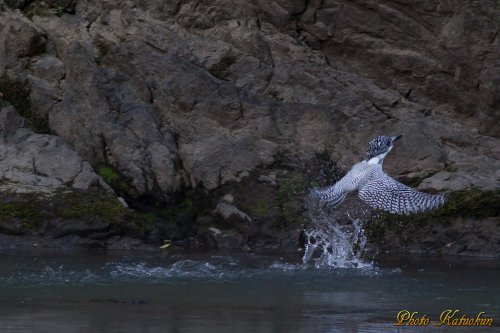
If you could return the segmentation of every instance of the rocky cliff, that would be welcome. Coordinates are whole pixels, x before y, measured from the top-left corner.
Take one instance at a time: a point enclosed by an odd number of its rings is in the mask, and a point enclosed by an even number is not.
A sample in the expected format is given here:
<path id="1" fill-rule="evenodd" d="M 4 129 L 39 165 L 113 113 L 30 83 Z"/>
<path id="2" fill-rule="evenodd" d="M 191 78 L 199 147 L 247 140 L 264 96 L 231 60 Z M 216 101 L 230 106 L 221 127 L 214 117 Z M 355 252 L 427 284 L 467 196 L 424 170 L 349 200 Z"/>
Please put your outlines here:
<path id="1" fill-rule="evenodd" d="M 487 205 L 497 207 L 500 184 L 500 57 L 500 8 L 497 1 L 379 1 L 363 0 L 281 1 L 240 0 L 182 1 L 5 0 L 0 3 L 0 90 L 4 107 L 1 112 L 2 134 L 0 161 L 4 204 L 26 193 L 94 192 L 107 197 L 120 196 L 134 209 L 146 214 L 156 243 L 163 238 L 194 246 L 252 248 L 297 246 L 303 210 L 301 198 L 308 188 L 331 180 L 363 156 L 367 142 L 381 134 L 405 134 L 386 162 L 387 172 L 423 190 L 463 192 L 472 189 L 486 194 Z M 485 216 L 474 217 L 466 223 L 481 223 L 485 218 L 494 221 L 490 235 L 500 235 L 497 208 Z M 486 236 L 494 251 L 499 249 L 498 239 Z M 469 229 L 460 228 L 451 237 L 463 238 Z M 407 247 L 398 243 L 389 249 L 405 251 Z M 23 220 L 15 214 L 2 219 Z M 432 250 L 439 252 L 447 248 L 440 245 Z M 385 232 L 377 230 L 378 240 Z M 450 219 L 456 222 L 457 211 Z"/>

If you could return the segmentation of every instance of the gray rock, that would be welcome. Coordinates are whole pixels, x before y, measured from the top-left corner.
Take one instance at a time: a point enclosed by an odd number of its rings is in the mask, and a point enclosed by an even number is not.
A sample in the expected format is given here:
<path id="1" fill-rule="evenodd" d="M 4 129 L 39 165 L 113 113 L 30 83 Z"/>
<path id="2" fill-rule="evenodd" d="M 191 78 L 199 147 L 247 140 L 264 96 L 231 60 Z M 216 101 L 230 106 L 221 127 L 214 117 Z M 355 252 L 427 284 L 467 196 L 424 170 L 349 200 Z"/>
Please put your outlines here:
<path id="1" fill-rule="evenodd" d="M 31 89 L 30 94 L 30 100 L 31 104 L 36 106 L 37 114 L 40 117 L 47 119 L 54 105 L 58 102 L 59 98 L 58 92 L 54 86 L 44 79 L 40 79 L 36 77 L 30 77 L 30 85 Z"/>
<path id="2" fill-rule="evenodd" d="M 97 232 L 102 232 L 107 230 L 110 226 L 109 222 L 103 221 L 95 221 L 82 223 L 82 221 L 77 220 L 73 221 L 69 220 L 67 221 L 63 221 L 58 223 L 57 228 L 52 229 L 52 234 L 53 238 L 61 238 L 70 235 L 74 235 L 84 237 Z"/>
<path id="3" fill-rule="evenodd" d="M 220 201 L 217 206 L 215 210 L 215 213 L 219 214 L 223 219 L 228 220 L 235 220 L 241 222 L 247 222 L 251 221 L 251 218 L 245 213 L 239 210 L 235 205 L 228 203 L 224 201 Z"/>
<path id="4" fill-rule="evenodd" d="M 243 236 L 234 230 L 229 230 L 225 231 L 220 231 L 216 233 L 213 233 L 213 237 L 215 240 L 217 249 L 241 249 L 244 245 L 244 240 Z"/>
<path id="5" fill-rule="evenodd" d="M 29 57 L 35 56 L 41 53 L 45 50 L 46 40 L 43 30 L 39 27 L 31 22 L 27 17 L 23 16 L 21 12 L 17 11 L 6 10 L 0 12 L 0 28 L 2 39 L 2 43 L 0 43 L 0 77 L 7 73 L 14 75 L 22 73 L 29 61 Z"/>
<path id="6" fill-rule="evenodd" d="M 4 140 L 10 139 L 13 135 L 14 136 L 19 127 L 26 127 L 26 122 L 23 118 L 18 115 L 13 106 L 6 106 L 1 108 L 0 113 L 0 133 Z"/>
<path id="7" fill-rule="evenodd" d="M 499 85 L 495 82 L 499 72 L 499 64 L 497 55 L 500 51 L 499 37 L 498 4 L 493 0 L 484 1 L 480 4 L 473 2 L 442 2 L 424 1 L 387 3 L 374 0 L 349 2 L 330 0 L 318 7 L 314 1 L 310 2 L 307 9 L 299 18 L 298 30 L 308 43 L 325 55 L 333 66 L 352 70 L 374 79 L 383 86 L 397 87 L 398 91 L 410 99 L 432 107 L 443 103 L 452 106 L 455 114 L 460 120 L 477 127 L 489 135 L 500 137 L 498 107 Z M 311 12 L 315 20 L 310 20 Z"/>
<path id="8" fill-rule="evenodd" d="M 277 185 L 276 180 L 276 173 L 271 173 L 268 175 L 260 175 L 258 179 L 260 182 L 267 183 L 273 186 L 275 186 Z"/>
<path id="9" fill-rule="evenodd" d="M 37 134 L 27 127 L 27 121 L 18 115 L 12 106 L 8 106 L 0 110 L 0 157 L 0 177 L 4 181 L 0 189 L 4 191 L 11 191 L 19 193 L 41 192 L 47 194 L 61 188 L 72 188 L 82 190 L 87 190 L 92 186 L 99 186 L 100 178 L 93 170 L 89 163 L 82 160 L 78 153 L 59 137 L 45 134 Z"/>
<path id="10" fill-rule="evenodd" d="M 33 75 L 43 80 L 53 83 L 58 83 L 62 79 L 63 79 L 66 73 L 63 62 L 59 59 L 53 56 L 45 55 L 32 62 L 32 69 Z"/>
<path id="11" fill-rule="evenodd" d="M 474 97 L 472 93 L 462 94 L 473 65 L 469 60 L 459 67 L 452 66 L 441 48 L 448 47 L 460 59 L 466 55 L 462 50 L 476 35 L 478 48 L 474 53 L 495 49 L 495 44 L 483 43 L 494 23 L 485 23 L 485 32 L 459 30 L 484 14 L 465 8 L 454 8 L 449 21 L 449 12 L 436 9 L 437 17 L 431 17 L 421 3 L 412 5 L 425 22 L 443 22 L 438 31 L 444 44 L 438 44 L 416 19 L 407 19 L 412 24 L 399 30 L 387 29 L 383 17 L 393 10 L 396 26 L 407 22 L 405 12 L 395 5 L 386 7 L 370 2 L 359 6 L 337 7 L 334 1 L 321 6 L 315 1 L 308 3 L 261 2 L 250 4 L 239 1 L 228 7 L 217 1 L 193 7 L 191 3 L 179 4 L 178 10 L 159 13 L 160 4 L 130 7 L 90 1 L 78 5 L 78 14 L 46 17 L 36 16 L 28 23 L 22 16 L 1 16 L 5 24 L 23 25 L 27 41 L 43 30 L 51 47 L 45 55 L 32 57 L 31 63 L 33 112 L 49 118 L 50 129 L 72 144 L 81 156 L 93 165 L 109 163 L 128 179 L 137 194 L 169 199 L 169 193 L 196 186 L 213 189 L 231 181 L 237 181 L 259 166 L 273 165 L 278 154 L 303 162 L 325 151 L 334 160 L 347 167 L 361 158 L 367 142 L 381 133 L 403 132 L 406 137 L 386 165 L 392 174 L 422 173 L 454 165 L 460 173 L 492 180 L 496 171 L 492 166 L 499 156 L 497 140 L 480 135 L 474 127 L 486 128 L 492 114 L 489 106 L 478 112 L 476 119 L 466 119 L 458 106 L 445 101 Z M 481 93 L 493 106 L 496 94 L 489 67 L 480 78 Z M 358 29 L 375 35 L 385 30 L 382 44 L 371 44 L 367 36 L 356 38 Z M 371 51 L 384 70 L 383 76 L 364 66 L 372 63 Z M 297 14 L 299 32 L 309 45 L 287 30 L 294 22 Z M 348 49 L 350 42 L 361 47 L 352 50 L 354 57 L 344 58 L 340 53 Z M 466 160 L 472 151 L 480 151 L 481 164 Z M 337 70 L 333 65 L 340 64 L 351 71 Z M 453 72 L 452 81 L 447 74 L 432 74 L 442 69 L 442 73 Z M 420 44 L 432 51 L 422 55 Z M 365 78 L 365 74 L 378 80 L 379 85 Z M 418 89 L 423 79 L 428 88 Z M 366 20 L 352 20 L 361 14 Z M 469 138 L 455 145 L 457 138 Z M 353 30 L 356 21 L 362 26 Z"/>
<path id="12" fill-rule="evenodd" d="M 226 202 L 227 203 L 232 204 L 234 202 L 234 198 L 230 193 L 228 194 L 227 194 L 222 197 L 222 201 Z"/>
<path id="13" fill-rule="evenodd" d="M 271 165 L 279 153 L 303 162 L 325 151 L 341 166 L 347 167 L 361 158 L 368 141 L 379 134 L 402 132 L 406 137 L 386 165 L 391 174 L 421 173 L 452 165 L 462 172 L 491 180 L 496 171 L 491 166 L 499 154 L 492 145 L 496 140 L 479 135 L 472 125 L 477 123 L 456 115 L 462 111 L 433 97 L 436 89 L 425 98 L 415 99 L 422 94 L 413 83 L 404 87 L 396 80 L 391 89 L 353 73 L 360 69 L 371 75 L 367 68 L 358 66 L 358 62 L 371 63 L 360 51 L 349 61 L 336 55 L 344 44 L 339 37 L 351 38 L 352 14 L 359 12 L 366 16 L 367 31 L 387 30 L 379 18 L 388 15 L 381 6 L 374 4 L 375 12 L 371 13 L 363 5 L 342 16 L 339 8 L 329 3 L 322 7 L 311 1 L 306 9 L 303 3 L 248 4 L 235 0 L 236 5 L 228 7 L 217 1 L 194 8 L 191 3 L 180 4 L 177 11 L 166 11 L 160 19 L 170 23 L 167 28 L 158 22 L 157 5 L 139 6 L 134 10 L 91 1 L 79 4 L 78 16 L 50 17 L 34 17 L 35 24 L 46 31 L 48 40 L 54 43 L 59 61 L 49 55 L 38 59 L 32 74 L 47 77 L 43 70 L 46 66 L 64 64 L 66 71 L 60 102 L 49 112 L 51 129 L 74 145 L 77 151 L 94 165 L 108 161 L 126 177 L 139 195 L 151 195 L 168 200 L 169 193 L 188 187 L 216 188 L 231 181 L 237 181 L 259 166 Z M 432 68 L 442 68 L 440 51 L 431 57 L 424 57 L 418 49 L 400 44 L 403 29 L 390 33 L 386 43 L 400 47 L 393 51 L 373 45 L 376 59 L 391 59 L 399 74 L 409 72 L 419 75 L 417 63 Z M 306 45 L 295 35 L 288 33 L 288 24 L 294 24 L 292 16 L 299 13 L 300 34 L 311 44 Z M 409 41 L 427 33 L 413 19 Z M 481 150 L 482 163 L 469 163 L 466 156 L 473 150 Z M 449 137 L 465 136 L 472 138 L 459 146 L 450 144 Z M 354 66 L 351 72 L 336 69 L 330 65 L 335 62 Z M 443 97 L 457 85 L 446 79 Z M 397 24 L 403 24 L 404 13 L 398 10 Z M 367 50 L 365 38 L 355 40 Z M 334 27 L 329 18 L 340 18 Z M 429 80 L 437 81 L 440 77 L 430 75 Z M 419 9 L 418 13 L 428 19 L 427 14 Z M 256 10 L 262 13 L 257 24 Z M 43 114 L 47 108 L 41 106 L 38 111 Z"/>
<path id="14" fill-rule="evenodd" d="M 81 162 L 81 169 L 79 173 L 73 178 L 73 182 L 72 187 L 79 190 L 87 190 L 91 187 L 99 184 L 100 176 L 96 175 L 92 168 L 88 162 Z"/>

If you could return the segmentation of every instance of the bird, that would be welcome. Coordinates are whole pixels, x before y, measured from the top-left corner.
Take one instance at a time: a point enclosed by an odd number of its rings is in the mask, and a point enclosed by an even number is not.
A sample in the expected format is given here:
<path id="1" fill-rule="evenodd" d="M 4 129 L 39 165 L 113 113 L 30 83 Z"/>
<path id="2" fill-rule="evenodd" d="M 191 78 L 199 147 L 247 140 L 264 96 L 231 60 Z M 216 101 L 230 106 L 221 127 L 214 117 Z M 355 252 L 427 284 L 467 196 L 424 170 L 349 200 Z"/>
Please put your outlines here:
<path id="1" fill-rule="evenodd" d="M 395 214 L 406 215 L 428 211 L 438 207 L 444 204 L 446 200 L 445 194 L 438 194 L 434 195 L 418 191 L 397 181 L 385 173 L 382 168 L 385 157 L 390 152 L 393 147 L 395 142 L 403 136 L 401 134 L 396 136 L 379 136 L 369 142 L 368 149 L 366 153 L 366 157 L 363 161 L 356 163 L 346 175 L 333 185 L 319 189 L 315 189 L 311 192 L 325 205 L 335 208 L 343 201 L 348 193 L 356 191 L 359 198 L 373 208 L 380 209 Z"/>

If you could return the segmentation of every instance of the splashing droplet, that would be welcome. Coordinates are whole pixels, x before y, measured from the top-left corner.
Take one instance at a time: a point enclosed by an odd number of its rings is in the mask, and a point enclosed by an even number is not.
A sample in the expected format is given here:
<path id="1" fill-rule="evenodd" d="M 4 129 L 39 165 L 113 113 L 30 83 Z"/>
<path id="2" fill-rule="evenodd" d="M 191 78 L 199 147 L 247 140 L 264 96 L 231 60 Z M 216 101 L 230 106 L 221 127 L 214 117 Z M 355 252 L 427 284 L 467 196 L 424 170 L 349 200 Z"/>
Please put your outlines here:
<path id="1" fill-rule="evenodd" d="M 313 200 L 306 201 L 307 210 L 311 223 L 310 227 L 304 231 L 305 235 L 305 251 L 302 260 L 303 264 L 313 264 L 316 268 L 325 267 L 348 268 L 362 268 L 373 267 L 372 263 L 364 260 L 363 256 L 367 239 L 364 233 L 362 218 L 352 218 L 348 213 L 344 215 L 334 212 L 329 211 L 321 206 Z"/>

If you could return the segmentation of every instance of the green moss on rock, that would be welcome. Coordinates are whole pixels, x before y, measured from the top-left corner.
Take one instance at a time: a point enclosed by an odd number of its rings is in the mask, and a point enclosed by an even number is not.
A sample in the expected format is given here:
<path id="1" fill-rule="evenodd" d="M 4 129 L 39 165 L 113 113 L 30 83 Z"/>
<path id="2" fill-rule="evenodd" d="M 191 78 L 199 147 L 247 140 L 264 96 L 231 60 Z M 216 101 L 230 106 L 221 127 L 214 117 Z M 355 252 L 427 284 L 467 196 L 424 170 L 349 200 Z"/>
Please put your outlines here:
<path id="1" fill-rule="evenodd" d="M 63 224 L 67 220 L 78 220 L 83 223 L 98 220 L 102 220 L 108 222 L 117 224 L 122 223 L 127 223 L 131 221 L 144 221 L 139 214 L 125 208 L 121 205 L 115 197 L 105 194 L 97 192 L 59 192 L 54 195 L 49 197 L 36 194 L 20 194 L 2 193 L 0 196 L 0 227 L 4 225 L 4 229 L 12 228 L 8 226 L 16 225 L 16 229 L 18 233 L 23 233 L 28 231 L 37 229 L 43 222 L 50 220 L 61 220 Z"/>
<path id="2" fill-rule="evenodd" d="M 126 220 L 126 218 L 131 217 L 130 212 L 121 205 L 115 197 L 104 195 L 87 195 L 87 193 L 75 192 L 67 194 L 60 194 L 52 201 L 54 205 L 57 205 L 53 211 L 54 216 L 66 219 L 86 219 L 84 220 L 101 219 L 113 223 L 119 223 Z"/>
<path id="3" fill-rule="evenodd" d="M 18 222 L 18 225 L 15 225 L 15 233 L 19 233 L 36 228 L 43 221 L 43 217 L 41 216 L 39 203 L 31 198 L 28 198 L 28 200 L 0 201 L 0 225 L 5 224 L 10 224 L 13 222 Z"/>
<path id="4" fill-rule="evenodd" d="M 111 165 L 105 164 L 98 167 L 98 173 L 106 183 L 112 187 L 116 192 L 119 196 L 126 197 L 135 197 L 137 194 L 133 188 L 130 184 L 130 180 L 122 174 L 115 168 Z"/>
<path id="5" fill-rule="evenodd" d="M 249 211 L 250 215 L 256 218 L 265 218 L 268 214 L 271 208 L 269 203 L 265 200 L 257 200 L 254 205 L 249 208 Z"/>
<path id="6" fill-rule="evenodd" d="M 277 181 L 278 185 L 277 195 L 277 199 L 281 214 L 281 216 L 286 223 L 291 226 L 298 226 L 303 223 L 302 216 L 303 197 L 307 191 L 308 185 L 304 174 L 297 171 L 283 171 L 278 173 Z"/>
<path id="7" fill-rule="evenodd" d="M 120 177 L 119 176 L 112 167 L 108 166 L 101 166 L 98 171 L 99 175 L 103 178 L 104 181 L 110 185 L 112 185 L 117 181 L 118 181 Z"/>

